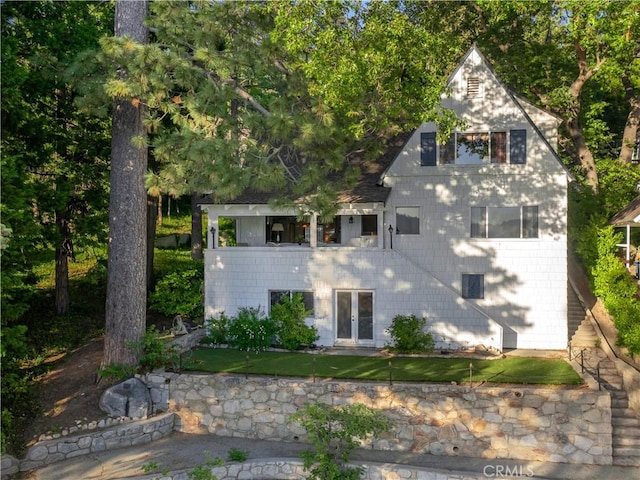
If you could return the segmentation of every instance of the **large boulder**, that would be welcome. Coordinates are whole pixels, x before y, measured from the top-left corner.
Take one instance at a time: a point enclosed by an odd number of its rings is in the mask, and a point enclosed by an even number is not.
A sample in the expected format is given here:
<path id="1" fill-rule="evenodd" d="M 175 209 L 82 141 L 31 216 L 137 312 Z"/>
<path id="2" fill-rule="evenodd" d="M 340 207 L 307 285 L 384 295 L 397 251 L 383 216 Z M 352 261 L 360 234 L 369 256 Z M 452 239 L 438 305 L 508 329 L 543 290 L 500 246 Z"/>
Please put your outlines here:
<path id="1" fill-rule="evenodd" d="M 152 411 L 152 406 L 151 397 L 148 389 L 144 382 L 136 378 L 132 378 L 106 389 L 100 398 L 99 405 L 100 409 L 105 412 L 111 417 L 115 418 L 120 417 L 129 417 L 135 419 L 142 419 L 147 418 Z"/>

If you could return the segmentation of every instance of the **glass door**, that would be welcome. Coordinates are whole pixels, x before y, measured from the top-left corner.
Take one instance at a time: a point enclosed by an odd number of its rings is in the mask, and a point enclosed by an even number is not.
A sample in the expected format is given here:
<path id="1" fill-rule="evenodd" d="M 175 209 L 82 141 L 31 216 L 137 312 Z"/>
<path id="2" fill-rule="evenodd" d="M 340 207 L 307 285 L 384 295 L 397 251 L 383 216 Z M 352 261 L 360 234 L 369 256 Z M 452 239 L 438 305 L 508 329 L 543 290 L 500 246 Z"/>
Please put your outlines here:
<path id="1" fill-rule="evenodd" d="M 338 344 L 372 344 L 374 340 L 373 335 L 373 292 L 369 291 L 337 291 L 336 296 L 336 339 Z"/>

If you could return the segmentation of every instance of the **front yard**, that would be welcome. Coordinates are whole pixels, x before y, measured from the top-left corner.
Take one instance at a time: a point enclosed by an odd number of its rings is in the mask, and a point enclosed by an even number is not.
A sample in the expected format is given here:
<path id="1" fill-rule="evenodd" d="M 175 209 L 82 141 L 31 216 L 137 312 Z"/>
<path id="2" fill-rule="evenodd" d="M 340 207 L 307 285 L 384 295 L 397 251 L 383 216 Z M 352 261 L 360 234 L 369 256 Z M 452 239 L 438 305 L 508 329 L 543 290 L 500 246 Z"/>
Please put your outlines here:
<path id="1" fill-rule="evenodd" d="M 267 375 L 277 377 L 296 377 L 346 379 L 377 381 L 391 381 L 437 383 L 467 383 L 471 380 L 473 384 L 484 383 L 535 384 L 544 385 L 579 385 L 583 380 L 568 363 L 561 359 L 547 359 L 524 357 L 512 357 L 492 359 L 480 359 L 460 357 L 443 358 L 439 357 L 409 356 L 397 357 L 302 353 L 269 351 L 254 353 L 228 348 L 200 348 L 192 351 L 185 365 L 185 370 L 214 373 L 226 373 L 254 375 Z"/>

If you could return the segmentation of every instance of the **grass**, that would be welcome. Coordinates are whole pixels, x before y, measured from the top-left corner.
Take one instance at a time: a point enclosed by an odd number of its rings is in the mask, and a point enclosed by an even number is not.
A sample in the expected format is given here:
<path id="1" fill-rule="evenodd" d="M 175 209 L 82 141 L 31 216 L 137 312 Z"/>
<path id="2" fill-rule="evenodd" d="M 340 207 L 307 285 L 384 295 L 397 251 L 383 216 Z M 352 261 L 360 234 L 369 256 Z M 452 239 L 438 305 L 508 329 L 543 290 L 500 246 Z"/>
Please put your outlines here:
<path id="1" fill-rule="evenodd" d="M 290 377 L 313 377 L 324 378 L 365 380 L 374 381 L 389 381 L 390 367 L 393 381 L 436 383 L 462 383 L 469 382 L 469 368 L 472 363 L 473 382 L 561 385 L 581 385 L 582 380 L 569 364 L 560 359 L 549 359 L 510 357 L 492 360 L 482 359 L 426 357 L 397 357 L 393 358 L 361 356 L 314 354 L 288 352 L 264 352 L 257 354 L 231 349 L 200 348 L 192 351 L 189 362 L 186 366 L 186 370 L 217 373 L 251 374 Z"/>

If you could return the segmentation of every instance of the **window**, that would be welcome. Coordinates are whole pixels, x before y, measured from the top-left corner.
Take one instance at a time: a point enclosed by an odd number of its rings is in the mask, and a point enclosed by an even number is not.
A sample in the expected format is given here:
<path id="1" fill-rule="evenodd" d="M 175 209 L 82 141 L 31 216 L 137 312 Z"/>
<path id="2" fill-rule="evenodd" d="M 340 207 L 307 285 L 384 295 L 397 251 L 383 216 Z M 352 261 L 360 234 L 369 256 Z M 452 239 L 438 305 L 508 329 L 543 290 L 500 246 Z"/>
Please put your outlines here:
<path id="1" fill-rule="evenodd" d="M 456 136 L 456 157 L 455 164 L 480 164 L 487 163 L 489 159 L 490 142 L 488 133 L 458 133 Z"/>
<path id="2" fill-rule="evenodd" d="M 363 215 L 361 218 L 361 236 L 373 236 L 377 235 L 377 215 Z"/>
<path id="3" fill-rule="evenodd" d="M 477 165 L 486 164 L 506 164 L 508 161 L 513 164 L 526 164 L 526 130 L 512 130 L 508 132 L 504 131 L 488 132 L 453 132 L 445 143 L 439 146 L 438 163 L 442 165 L 455 164 Z M 423 133 L 421 139 L 421 165 L 435 165 L 435 153 L 435 133 Z M 425 135 L 430 135 L 427 139 Z"/>
<path id="4" fill-rule="evenodd" d="M 436 166 L 437 162 L 437 153 L 436 132 L 426 132 L 421 134 L 421 166 Z"/>
<path id="5" fill-rule="evenodd" d="M 462 274 L 462 297 L 469 299 L 480 299 L 484 298 L 484 274 Z"/>
<path id="6" fill-rule="evenodd" d="M 341 244 L 341 220 L 339 216 L 333 218 L 331 221 L 318 223 L 317 240 L 319 244 Z"/>
<path id="7" fill-rule="evenodd" d="M 310 310 L 312 316 L 314 309 L 314 296 L 312 291 L 304 291 L 282 290 L 273 290 L 269 291 L 270 301 L 270 307 L 280 302 L 281 298 L 284 297 L 292 298 L 293 294 L 301 294 L 303 299 L 304 305 L 306 310 Z"/>
<path id="8" fill-rule="evenodd" d="M 527 151 L 526 146 L 526 130 L 510 130 L 510 163 L 515 164 L 525 164 Z"/>
<path id="9" fill-rule="evenodd" d="M 420 234 L 420 211 L 419 207 L 396 207 L 396 234 L 400 235 L 405 234 Z"/>
<path id="10" fill-rule="evenodd" d="M 470 234 L 472 238 L 538 238 L 539 223 L 538 220 L 538 206 L 524 206 L 522 207 L 471 207 L 471 228 Z"/>

